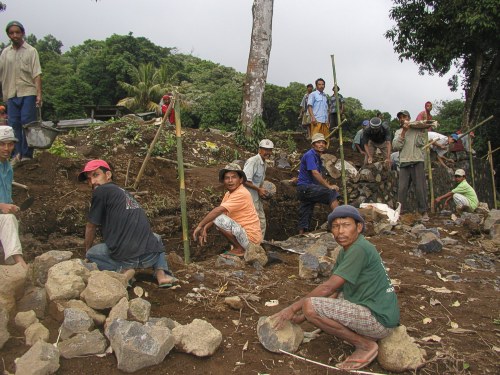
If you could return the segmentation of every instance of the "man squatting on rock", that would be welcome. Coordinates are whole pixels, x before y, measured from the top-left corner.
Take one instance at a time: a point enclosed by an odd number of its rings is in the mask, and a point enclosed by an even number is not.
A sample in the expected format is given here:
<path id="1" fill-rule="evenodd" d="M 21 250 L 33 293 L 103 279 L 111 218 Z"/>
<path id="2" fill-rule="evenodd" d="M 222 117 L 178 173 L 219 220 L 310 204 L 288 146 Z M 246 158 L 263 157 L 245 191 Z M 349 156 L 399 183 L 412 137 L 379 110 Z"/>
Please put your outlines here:
<path id="1" fill-rule="evenodd" d="M 370 364 L 378 355 L 378 346 L 376 341 L 389 335 L 393 329 L 399 325 L 400 313 L 396 295 L 377 249 L 362 234 L 364 227 L 364 220 L 354 206 L 344 205 L 336 208 L 328 217 L 328 227 L 337 242 L 342 247 L 335 264 L 330 278 L 301 299 L 272 316 L 274 328 L 280 329 L 285 321 L 291 321 L 300 324 L 306 320 L 325 332 L 349 343 L 355 347 L 355 351 L 341 363 L 337 364 L 339 368 L 347 370 L 357 370 Z"/>
<path id="2" fill-rule="evenodd" d="M 193 239 L 202 246 L 207 242 L 208 230 L 215 224 L 216 228 L 228 241 L 231 245 L 231 249 L 223 253 L 226 258 L 231 256 L 244 257 L 245 251 L 249 248 L 251 243 L 258 245 L 262 242 L 262 234 L 259 219 L 249 191 L 245 188 L 244 184 L 247 180 L 245 173 L 242 171 L 239 165 L 231 163 L 219 171 L 219 181 L 223 183 L 227 191 L 224 196 L 221 205 L 211 210 L 198 224 L 193 233 Z"/>
<path id="3" fill-rule="evenodd" d="M 459 214 L 464 211 L 473 212 L 478 206 L 478 200 L 477 195 L 475 191 L 472 186 L 470 186 L 466 180 L 466 172 L 462 169 L 457 169 L 454 174 L 455 181 L 457 182 L 457 186 L 449 192 L 435 199 L 435 202 L 438 203 L 443 199 L 447 199 L 444 204 L 445 208 L 452 197 L 456 207 L 456 209 Z"/>
<path id="4" fill-rule="evenodd" d="M 259 218 L 262 235 L 262 239 L 264 239 L 266 230 L 266 219 L 262 199 L 267 196 L 267 191 L 262 186 L 264 182 L 266 174 L 267 166 L 266 160 L 269 159 L 273 152 L 274 145 L 272 141 L 268 139 L 260 140 L 258 154 L 248 159 L 245 163 L 243 170 L 247 180 L 244 184 L 250 193 Z"/>
<path id="5" fill-rule="evenodd" d="M 124 273 L 129 281 L 133 278 L 136 269 L 153 268 L 159 287 L 168 288 L 178 281 L 172 274 L 168 267 L 165 257 L 164 248 L 160 236 L 152 231 L 145 212 L 134 198 L 125 190 L 115 184 L 112 180 L 113 173 L 108 163 L 103 160 L 92 160 L 86 164 L 78 178 L 80 182 L 87 181 L 92 190 L 92 200 L 85 232 L 85 242 L 86 258 L 91 262 L 96 263 L 99 270 L 106 270 Z M 101 225 L 103 242 L 92 246 L 96 235 L 96 228 Z"/>
<path id="6" fill-rule="evenodd" d="M 13 204 L 12 195 L 13 170 L 9 160 L 16 143 L 18 141 L 11 126 L 0 126 L 0 212 L 0 241 L 3 248 L 6 264 L 14 263 L 19 263 L 28 268 L 22 256 L 22 249 L 18 232 L 18 221 L 15 214 L 19 212 L 20 208 Z"/>

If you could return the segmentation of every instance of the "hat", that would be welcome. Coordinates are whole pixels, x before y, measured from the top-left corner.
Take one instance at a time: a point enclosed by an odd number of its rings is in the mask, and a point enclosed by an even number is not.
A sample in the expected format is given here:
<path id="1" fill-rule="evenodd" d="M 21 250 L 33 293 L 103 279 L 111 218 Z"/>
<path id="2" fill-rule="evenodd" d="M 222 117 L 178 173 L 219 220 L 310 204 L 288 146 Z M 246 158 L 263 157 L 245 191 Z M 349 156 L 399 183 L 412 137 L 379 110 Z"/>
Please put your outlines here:
<path id="1" fill-rule="evenodd" d="M 396 118 L 397 117 L 399 120 L 400 115 L 405 115 L 409 117 L 411 117 L 409 112 L 406 110 L 400 110 L 397 114 Z"/>
<path id="2" fill-rule="evenodd" d="M 17 21 L 11 21 L 7 24 L 6 28 L 6 32 L 8 35 L 8 30 L 13 26 L 18 26 L 24 34 L 25 32 L 24 26 L 19 22 Z"/>
<path id="3" fill-rule="evenodd" d="M 86 173 L 92 171 L 93 171 L 101 167 L 105 168 L 106 169 L 111 170 L 110 166 L 109 165 L 106 161 L 98 159 L 96 159 L 88 162 L 78 176 L 78 181 L 82 182 L 88 179 Z"/>
<path id="4" fill-rule="evenodd" d="M 457 141 L 459 137 L 456 133 L 452 133 L 454 134 L 451 134 L 451 136 L 453 139 L 453 140 Z"/>
<path id="5" fill-rule="evenodd" d="M 456 176 L 464 177 L 466 174 L 464 170 L 462 169 L 457 169 L 454 174 Z"/>
<path id="6" fill-rule="evenodd" d="M 369 122 L 370 128 L 379 128 L 382 123 L 381 119 L 377 117 L 373 117 Z"/>
<path id="7" fill-rule="evenodd" d="M 274 147 L 274 145 L 272 141 L 268 139 L 262 139 L 259 144 L 259 148 L 273 149 Z"/>
<path id="8" fill-rule="evenodd" d="M 370 121 L 366 119 L 366 121 L 365 119 L 362 123 L 362 126 L 368 126 L 370 123 Z"/>
<path id="9" fill-rule="evenodd" d="M 356 222 L 361 222 L 363 226 L 363 231 L 365 227 L 365 221 L 356 208 L 350 205 L 343 205 L 335 208 L 328 216 L 328 230 L 332 231 L 331 230 L 332 225 L 333 221 L 337 218 L 343 218 L 348 217 L 353 218 Z"/>
<path id="10" fill-rule="evenodd" d="M 315 142 L 322 141 L 326 142 L 326 140 L 323 134 L 321 133 L 316 133 L 312 136 L 311 140 L 311 144 L 314 144 Z"/>
<path id="11" fill-rule="evenodd" d="M 0 105 L 0 110 L 4 110 L 4 112 L 6 108 L 4 107 L 6 106 Z"/>
<path id="12" fill-rule="evenodd" d="M 242 178 L 243 178 L 243 182 L 247 182 L 247 178 L 245 174 L 239 165 L 235 163 L 229 163 L 231 164 L 227 164 L 224 168 L 219 171 L 219 182 L 223 182 L 225 174 L 226 173 L 230 171 L 238 172 L 237 173 L 241 179 Z"/>
<path id="13" fill-rule="evenodd" d="M 15 137 L 13 129 L 11 126 L 9 126 L 3 125 L 5 126 L 0 126 L 0 142 L 18 142 L 18 139 Z"/>
<path id="14" fill-rule="evenodd" d="M 162 99 L 167 100 L 165 99 L 170 99 L 170 96 L 168 95 L 163 95 Z"/>

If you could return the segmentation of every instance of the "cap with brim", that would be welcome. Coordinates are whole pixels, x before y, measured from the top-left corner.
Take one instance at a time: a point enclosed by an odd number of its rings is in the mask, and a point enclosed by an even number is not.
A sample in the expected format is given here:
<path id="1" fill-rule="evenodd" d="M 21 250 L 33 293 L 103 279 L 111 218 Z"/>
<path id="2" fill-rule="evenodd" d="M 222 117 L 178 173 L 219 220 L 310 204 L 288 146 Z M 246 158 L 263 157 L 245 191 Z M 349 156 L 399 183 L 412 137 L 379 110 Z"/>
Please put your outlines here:
<path id="1" fill-rule="evenodd" d="M 88 162 L 78 176 L 78 181 L 82 182 L 88 179 L 86 173 L 89 172 L 93 171 L 101 167 L 102 167 L 108 170 L 112 170 L 111 169 L 109 165 L 106 161 L 98 159 L 96 159 Z"/>
<path id="2" fill-rule="evenodd" d="M 322 141 L 326 142 L 326 140 L 323 134 L 321 133 L 316 133 L 312 136 L 311 140 L 311 144 L 316 143 L 314 142 Z"/>
<path id="3" fill-rule="evenodd" d="M 3 125 L 1 126 L 0 127 L 0 142 L 18 142 L 18 140 L 15 136 L 13 129 L 11 126 Z"/>
<path id="4" fill-rule="evenodd" d="M 370 127 L 376 129 L 374 128 L 379 128 L 382 123 L 381 119 L 377 117 L 375 117 L 371 119 L 369 123 Z"/>
<path id="5" fill-rule="evenodd" d="M 8 34 L 10 27 L 15 26 L 19 27 L 24 34 L 25 32 L 24 26 L 19 22 L 17 21 L 12 21 L 8 23 L 5 30 L 6 30 L 7 35 Z"/>
<path id="6" fill-rule="evenodd" d="M 457 169 L 454 174 L 455 176 L 459 176 L 461 177 L 465 176 L 466 173 L 465 172 L 463 169 Z"/>
<path id="7" fill-rule="evenodd" d="M 259 144 L 259 148 L 273 149 L 274 147 L 274 145 L 272 141 L 268 139 L 262 139 Z"/>
<path id="8" fill-rule="evenodd" d="M 232 171 L 236 172 L 239 176 L 241 178 L 243 178 L 243 182 L 247 182 L 247 178 L 244 172 L 238 164 L 234 163 L 231 163 L 227 165 L 222 169 L 219 172 L 219 181 L 222 182 L 224 181 L 224 177 L 226 173 Z"/>
<path id="9" fill-rule="evenodd" d="M 334 209 L 328 216 L 328 230 L 331 231 L 333 221 L 337 218 L 344 218 L 348 217 L 353 218 L 356 222 L 361 222 L 363 226 L 363 231 L 365 227 L 365 221 L 356 208 L 350 205 L 342 205 Z"/>
<path id="10" fill-rule="evenodd" d="M 453 133 L 452 135 L 451 133 L 451 136 L 453 140 L 457 141 L 459 137 L 457 134 Z"/>
<path id="11" fill-rule="evenodd" d="M 396 118 L 397 117 L 399 120 L 400 115 L 405 115 L 409 117 L 411 117 L 409 112 L 406 110 L 400 110 L 397 114 Z"/>

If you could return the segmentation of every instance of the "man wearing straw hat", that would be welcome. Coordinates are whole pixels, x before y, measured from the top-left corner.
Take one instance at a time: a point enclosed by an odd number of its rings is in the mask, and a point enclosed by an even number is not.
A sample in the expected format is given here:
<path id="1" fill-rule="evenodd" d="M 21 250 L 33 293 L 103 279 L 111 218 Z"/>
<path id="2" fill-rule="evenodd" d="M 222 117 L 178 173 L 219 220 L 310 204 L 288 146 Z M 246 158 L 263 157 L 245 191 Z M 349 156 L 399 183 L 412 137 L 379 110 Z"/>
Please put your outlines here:
<path id="1" fill-rule="evenodd" d="M 6 27 L 6 33 L 11 41 L 11 45 L 5 48 L 0 55 L 0 83 L 2 84 L 3 100 L 7 103 L 8 119 L 9 125 L 14 128 L 15 136 L 19 141 L 15 147 L 13 164 L 19 161 L 32 159 L 33 155 L 33 149 L 29 147 L 26 138 L 23 127 L 26 124 L 36 120 L 36 107 L 42 106 L 42 95 L 41 70 L 38 53 L 35 49 L 24 40 L 25 32 L 24 26 L 19 21 L 10 21 Z"/>
<path id="2" fill-rule="evenodd" d="M 465 177 L 466 173 L 463 169 L 457 169 L 454 174 L 454 176 L 457 186 L 449 192 L 435 199 L 435 203 L 439 203 L 441 200 L 446 199 L 444 206 L 448 205 L 448 201 L 452 198 L 456 206 L 456 209 L 459 214 L 464 211 L 473 212 L 477 207 L 479 202 L 478 201 L 477 195 L 473 187 L 468 184 Z"/>

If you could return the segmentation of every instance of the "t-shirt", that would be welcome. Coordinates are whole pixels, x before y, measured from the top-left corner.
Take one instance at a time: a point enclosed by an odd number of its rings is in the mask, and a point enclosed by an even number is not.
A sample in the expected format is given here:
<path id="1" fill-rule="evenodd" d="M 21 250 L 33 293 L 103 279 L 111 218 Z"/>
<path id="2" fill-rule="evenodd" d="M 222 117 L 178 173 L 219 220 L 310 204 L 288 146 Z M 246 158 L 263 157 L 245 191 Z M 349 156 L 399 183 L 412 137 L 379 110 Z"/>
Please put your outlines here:
<path id="1" fill-rule="evenodd" d="M 232 192 L 226 192 L 222 201 L 221 206 L 225 208 L 228 212 L 227 216 L 228 216 L 244 228 L 247 234 L 249 241 L 255 244 L 260 244 L 262 241 L 262 234 L 259 220 L 251 195 L 242 183 L 237 189 Z"/>
<path id="2" fill-rule="evenodd" d="M 357 151 L 356 144 L 358 144 L 363 151 L 364 149 L 364 144 L 362 138 L 362 136 L 364 129 L 363 127 L 362 129 L 358 130 L 353 140 L 352 149 L 355 151 Z"/>
<path id="3" fill-rule="evenodd" d="M 324 92 L 320 92 L 316 90 L 311 93 L 308 98 L 308 106 L 312 106 L 312 111 L 315 118 L 317 122 L 323 123 L 327 123 L 328 119 L 328 98 Z"/>
<path id="4" fill-rule="evenodd" d="M 307 112 L 307 106 L 309 94 L 310 93 L 306 93 L 303 98 L 300 105 L 304 110 L 305 111 Z"/>
<path id="5" fill-rule="evenodd" d="M 335 95 L 332 95 L 329 100 L 329 113 L 335 113 L 337 112 Z M 345 100 L 341 94 L 339 94 L 339 103 L 341 108 L 342 108 L 342 104 L 346 101 Z"/>
<path id="6" fill-rule="evenodd" d="M 472 210 L 476 209 L 478 205 L 478 200 L 477 195 L 473 188 L 470 186 L 466 180 L 464 180 L 458 184 L 456 188 L 451 191 L 454 193 L 460 194 L 466 197 L 469 202 L 469 205 Z"/>
<path id="7" fill-rule="evenodd" d="M 108 183 L 97 187 L 93 191 L 90 210 L 88 218 L 89 222 L 102 227 L 102 233 L 104 240 L 110 251 L 111 258 L 115 260 L 123 260 L 135 258 L 148 253 L 163 252 L 163 246 L 154 235 L 150 227 L 150 225 L 145 213 L 136 200 L 125 190 L 113 183 Z"/>
<path id="8" fill-rule="evenodd" d="M 447 146 L 448 144 L 448 137 L 442 134 L 436 132 L 430 131 L 426 134 L 428 134 L 428 141 L 430 142 L 434 141 L 433 145 L 431 147 L 434 151 L 438 153 L 439 156 L 443 156 L 447 152 L 447 148 L 443 149 L 438 146 Z"/>
<path id="9" fill-rule="evenodd" d="M 312 170 L 316 170 L 321 173 L 322 167 L 322 162 L 320 156 L 314 149 L 311 149 L 303 155 L 301 159 L 297 185 L 319 184 L 313 176 L 312 174 Z"/>
<path id="10" fill-rule="evenodd" d="M 12 188 L 13 174 L 13 170 L 9 161 L 5 161 L 0 163 L 0 203 L 11 204 L 13 203 L 12 196 Z"/>
<path id="11" fill-rule="evenodd" d="M 428 113 L 424 110 L 419 113 L 416 118 L 416 121 L 429 121 L 433 119 L 433 116 L 430 114 L 426 114 Z"/>
<path id="12" fill-rule="evenodd" d="M 369 139 L 376 144 L 380 144 L 387 141 L 391 142 L 391 133 L 389 127 L 383 124 L 377 128 L 373 128 L 369 126 L 363 131 L 362 139 L 364 144 L 368 144 Z"/>
<path id="13" fill-rule="evenodd" d="M 257 154 L 247 160 L 244 166 L 243 170 L 246 176 L 248 181 L 252 182 L 255 186 L 260 187 L 264 181 L 267 167 L 266 163 L 259 154 Z M 253 200 L 255 201 L 259 199 L 259 195 L 257 191 L 253 189 L 247 188 L 251 195 Z"/>
<path id="14" fill-rule="evenodd" d="M 356 241 L 351 245 L 347 251 L 342 248 L 337 258 L 332 274 L 343 278 L 345 282 L 341 289 L 345 299 L 353 303 L 367 307 L 379 323 L 386 327 L 391 328 L 399 325 L 400 313 L 396 294 L 385 269 L 381 258 L 376 249 L 363 235 L 359 235 Z"/>

